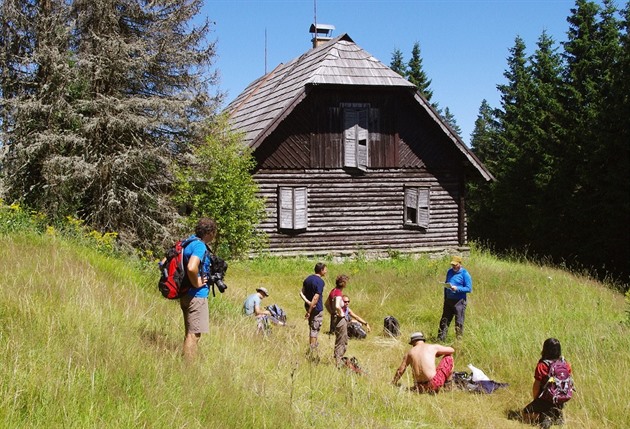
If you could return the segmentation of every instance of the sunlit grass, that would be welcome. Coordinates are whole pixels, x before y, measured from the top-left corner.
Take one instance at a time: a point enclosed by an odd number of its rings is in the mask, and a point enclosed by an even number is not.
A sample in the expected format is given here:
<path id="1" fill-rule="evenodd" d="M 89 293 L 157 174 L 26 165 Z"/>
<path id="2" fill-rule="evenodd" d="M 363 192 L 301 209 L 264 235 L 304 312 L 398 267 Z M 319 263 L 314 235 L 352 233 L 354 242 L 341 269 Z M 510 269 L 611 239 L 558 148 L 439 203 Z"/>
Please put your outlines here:
<path id="1" fill-rule="evenodd" d="M 226 293 L 211 299 L 211 331 L 200 343 L 200 358 L 192 365 L 183 364 L 180 355 L 183 328 L 178 303 L 163 299 L 156 289 L 157 272 L 139 269 L 136 262 L 106 256 L 53 235 L 8 234 L 0 236 L 0 397 L 0 428 L 254 428 L 356 427 L 361 428 L 524 428 L 528 426 L 506 419 L 506 410 L 523 407 L 529 400 L 534 368 L 544 338 L 557 336 L 574 368 L 578 392 L 566 408 L 567 428 L 624 428 L 630 426 L 627 393 L 630 389 L 630 344 L 623 295 L 593 281 L 539 265 L 498 260 L 488 253 L 475 251 L 465 262 L 474 279 L 463 340 L 455 342 L 451 328 L 447 342 L 456 348 L 456 370 L 465 370 L 470 362 L 494 379 L 510 386 L 491 395 L 476 395 L 461 391 L 444 392 L 437 396 L 417 395 L 389 384 L 406 349 L 408 334 L 419 329 L 434 339 L 442 304 L 441 285 L 449 260 L 429 258 L 339 262 L 330 258 L 326 294 L 338 273 L 352 277 L 347 290 L 354 310 L 370 322 L 374 331 L 363 341 L 350 341 L 348 356 L 356 356 L 368 374 L 362 377 L 335 369 L 332 356 L 334 337 L 322 334 L 320 340 L 321 361 L 317 366 L 306 359 L 307 329 L 299 293 L 303 278 L 312 272 L 316 260 L 267 258 L 229 263 Z M 278 303 L 289 314 L 289 325 L 264 337 L 256 335 L 253 321 L 240 315 L 243 299 L 262 284 L 271 292 L 262 304 Z M 393 315 L 399 319 L 403 335 L 397 340 L 382 335 L 383 317 Z M 402 384 L 411 384 L 410 374 L 404 374 Z"/>

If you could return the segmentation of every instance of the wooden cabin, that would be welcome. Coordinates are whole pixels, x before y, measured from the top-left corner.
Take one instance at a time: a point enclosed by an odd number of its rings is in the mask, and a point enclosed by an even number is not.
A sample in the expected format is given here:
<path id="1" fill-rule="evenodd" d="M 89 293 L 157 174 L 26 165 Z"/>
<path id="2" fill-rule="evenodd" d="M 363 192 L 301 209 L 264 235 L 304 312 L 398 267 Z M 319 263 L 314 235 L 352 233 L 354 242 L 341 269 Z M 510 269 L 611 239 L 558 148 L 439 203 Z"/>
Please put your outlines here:
<path id="1" fill-rule="evenodd" d="M 493 180 L 490 173 L 422 96 L 412 84 L 358 46 L 347 34 L 334 38 L 318 37 L 316 32 L 312 49 L 287 64 L 282 64 L 249 85 L 227 108 L 233 129 L 243 132 L 245 143 L 252 148 L 257 164 L 254 177 L 267 204 L 267 218 L 258 226 L 269 235 L 269 253 L 281 255 L 384 255 L 396 253 L 457 252 L 467 251 L 465 180 Z"/>

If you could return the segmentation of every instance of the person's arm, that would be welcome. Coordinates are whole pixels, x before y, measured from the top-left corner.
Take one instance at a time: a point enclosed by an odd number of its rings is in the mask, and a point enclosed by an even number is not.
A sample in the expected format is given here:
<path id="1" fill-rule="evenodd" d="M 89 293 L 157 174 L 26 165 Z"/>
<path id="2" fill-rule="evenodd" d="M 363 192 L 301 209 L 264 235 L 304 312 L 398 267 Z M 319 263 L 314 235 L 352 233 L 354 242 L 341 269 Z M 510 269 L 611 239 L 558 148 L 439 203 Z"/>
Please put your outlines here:
<path id="1" fill-rule="evenodd" d="M 535 380 L 533 384 L 532 391 L 533 399 L 537 399 L 541 392 L 542 384 L 540 380 Z"/>
<path id="2" fill-rule="evenodd" d="M 451 347 L 444 346 L 440 346 L 438 345 L 436 349 L 436 356 L 443 356 L 450 355 L 454 354 L 455 350 Z"/>
<path id="3" fill-rule="evenodd" d="M 310 303 L 309 308 L 305 316 L 305 317 L 307 320 L 310 316 L 313 310 L 317 304 L 320 298 L 320 296 L 317 292 L 316 294 L 314 294 L 313 298 Z"/>
<path id="4" fill-rule="evenodd" d="M 188 262 L 187 267 L 187 271 L 188 277 L 192 286 L 196 288 L 200 288 L 204 285 L 204 281 L 200 275 L 199 277 L 199 270 L 201 261 L 199 257 L 195 255 L 191 255 Z"/>
<path id="5" fill-rule="evenodd" d="M 406 354 L 403 359 L 401 364 L 397 370 L 392 381 L 392 384 L 397 385 L 398 382 L 401 377 L 404 373 L 409 363 L 409 354 Z"/>
<path id="6" fill-rule="evenodd" d="M 451 287 L 452 290 L 457 292 L 461 292 L 468 293 L 472 292 L 472 279 L 470 275 L 466 270 L 462 268 L 461 278 L 462 280 L 462 284 L 457 286 Z"/>
<path id="7" fill-rule="evenodd" d="M 300 296 L 303 301 L 308 305 L 310 306 L 311 305 L 311 301 L 308 300 L 304 294 L 303 291 L 300 291 Z"/>
<path id="8" fill-rule="evenodd" d="M 271 315 L 270 311 L 262 309 L 259 304 L 255 304 L 254 308 L 254 312 L 256 316 L 267 315 Z"/>
<path id="9" fill-rule="evenodd" d="M 343 300 L 341 296 L 336 296 L 335 299 L 335 314 L 339 317 L 343 317 Z"/>
<path id="10" fill-rule="evenodd" d="M 367 326 L 366 327 L 367 332 L 369 332 L 372 330 L 371 329 L 368 322 L 363 319 L 349 308 L 348 307 L 348 312 L 351 318 L 354 319 L 363 325 Z"/>

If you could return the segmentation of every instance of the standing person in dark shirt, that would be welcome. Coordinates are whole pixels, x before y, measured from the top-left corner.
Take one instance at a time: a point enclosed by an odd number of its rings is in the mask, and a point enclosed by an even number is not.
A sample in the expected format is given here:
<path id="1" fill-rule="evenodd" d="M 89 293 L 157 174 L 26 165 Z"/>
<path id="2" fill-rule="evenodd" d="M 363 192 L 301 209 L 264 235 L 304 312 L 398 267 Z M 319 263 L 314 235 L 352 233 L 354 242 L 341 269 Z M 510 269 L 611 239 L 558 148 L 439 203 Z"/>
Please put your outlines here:
<path id="1" fill-rule="evenodd" d="M 465 312 L 467 304 L 467 294 L 472 292 L 472 279 L 469 273 L 462 265 L 462 258 L 458 256 L 453 256 L 451 262 L 451 267 L 447 272 L 445 283 L 443 310 L 439 325 L 438 340 L 441 342 L 445 341 L 449 325 L 455 316 L 455 328 L 458 339 L 463 335 L 464 327 Z"/>
<path id="2" fill-rule="evenodd" d="M 326 276 L 327 272 L 326 264 L 319 262 L 315 265 L 315 273 L 309 276 L 304 280 L 302 289 L 301 296 L 305 303 L 304 305 L 306 310 L 305 319 L 307 319 L 309 324 L 309 344 L 311 353 L 316 352 L 318 345 L 318 337 L 323 321 L 323 294 L 325 283 L 323 278 Z"/>

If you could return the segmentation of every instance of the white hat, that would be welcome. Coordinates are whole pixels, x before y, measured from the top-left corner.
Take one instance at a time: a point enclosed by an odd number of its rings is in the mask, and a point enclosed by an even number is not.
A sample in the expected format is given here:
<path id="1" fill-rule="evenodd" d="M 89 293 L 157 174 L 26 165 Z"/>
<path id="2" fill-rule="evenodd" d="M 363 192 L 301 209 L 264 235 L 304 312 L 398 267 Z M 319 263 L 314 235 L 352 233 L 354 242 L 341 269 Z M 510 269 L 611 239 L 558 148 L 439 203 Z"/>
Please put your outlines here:
<path id="1" fill-rule="evenodd" d="M 411 335 L 409 343 L 411 345 L 412 345 L 417 341 L 426 341 L 424 336 L 422 332 L 416 332 L 412 334 Z"/>
<path id="2" fill-rule="evenodd" d="M 262 293 L 267 297 L 270 295 L 265 287 L 260 287 L 256 289 L 256 291 Z"/>

